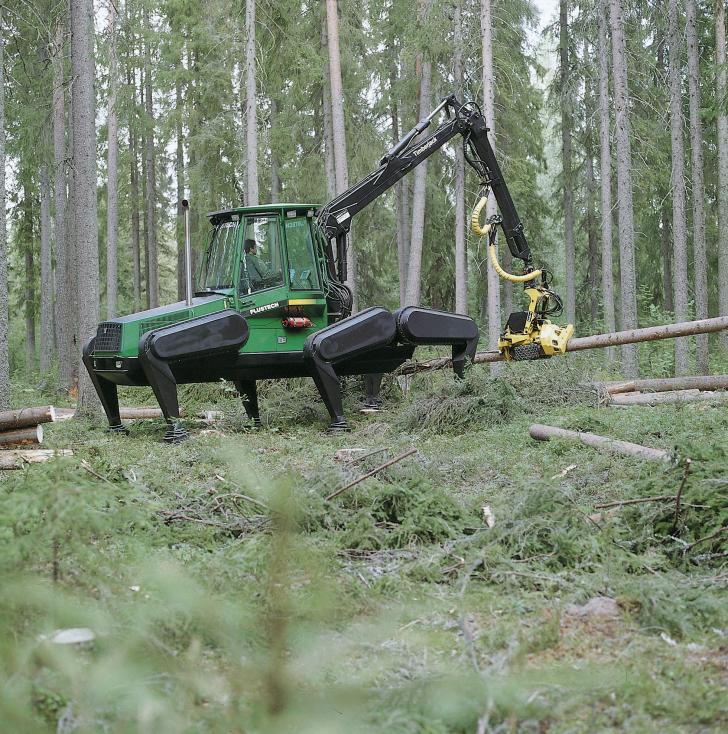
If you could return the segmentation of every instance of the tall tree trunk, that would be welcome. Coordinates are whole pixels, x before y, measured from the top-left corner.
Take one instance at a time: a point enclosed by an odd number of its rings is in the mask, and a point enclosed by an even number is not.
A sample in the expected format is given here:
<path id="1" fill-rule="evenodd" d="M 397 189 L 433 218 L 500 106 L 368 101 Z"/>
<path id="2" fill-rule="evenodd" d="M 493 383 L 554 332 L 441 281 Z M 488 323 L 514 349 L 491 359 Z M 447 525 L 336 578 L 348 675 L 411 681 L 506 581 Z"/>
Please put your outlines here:
<path id="1" fill-rule="evenodd" d="M 395 185 L 395 205 L 398 271 L 399 275 L 399 300 L 400 306 L 405 305 L 408 264 L 409 240 L 408 242 L 407 211 L 405 197 L 404 180 L 400 179 Z M 392 135 L 392 144 L 395 145 L 399 140 L 400 136 L 399 113 L 399 106 L 393 91 L 396 78 L 396 65 L 392 65 L 390 72 L 390 116 Z"/>
<path id="2" fill-rule="evenodd" d="M 177 249 L 177 294 L 179 301 L 186 297 L 185 267 L 184 256 L 185 251 L 184 238 L 184 209 L 181 202 L 185 197 L 185 168 L 184 151 L 183 120 L 182 116 L 184 107 L 181 82 L 178 77 L 175 81 L 175 94 L 176 110 L 175 125 L 176 137 L 175 164 L 177 211 L 175 226 Z"/>
<path id="3" fill-rule="evenodd" d="M 49 171 L 46 154 L 49 149 L 47 133 L 43 135 L 45 144 L 43 147 L 44 157 L 39 173 L 40 185 L 40 311 L 40 372 L 41 378 L 44 383 L 52 364 L 54 335 L 53 300 L 53 285 L 51 230 L 51 196 Z"/>
<path id="4" fill-rule="evenodd" d="M 669 18 L 669 58 L 671 145 L 672 163 L 671 172 L 674 267 L 673 279 L 674 285 L 675 318 L 679 323 L 688 320 L 688 272 L 687 249 L 686 208 L 686 194 L 684 172 L 684 153 L 682 102 L 682 48 L 679 15 L 678 0 L 669 0 L 668 12 Z M 688 374 L 690 367 L 689 344 L 687 338 L 675 339 L 675 370 L 678 375 Z"/>
<path id="5" fill-rule="evenodd" d="M 112 1 L 109 5 L 108 27 L 109 41 L 109 85 L 107 106 L 107 260 L 106 284 L 107 288 L 107 318 L 111 319 L 115 317 L 117 310 L 117 253 L 118 231 L 118 122 L 116 105 L 117 81 L 117 9 Z"/>
<path id="6" fill-rule="evenodd" d="M 705 196 L 702 146 L 703 142 L 702 125 L 700 114 L 700 65 L 697 25 L 697 9 L 695 0 L 686 0 L 686 29 L 688 64 L 689 106 L 691 149 L 693 229 L 695 312 L 695 319 L 703 319 L 708 317 L 708 287 L 705 224 Z M 699 374 L 709 374 L 709 344 L 707 335 L 698 335 L 696 339 L 697 345 L 697 370 Z"/>
<path id="7" fill-rule="evenodd" d="M 560 0 L 560 37 L 559 50 L 560 54 L 561 116 L 562 160 L 565 260 L 566 290 L 566 316 L 568 322 L 575 323 L 576 318 L 575 303 L 575 247 L 572 168 L 571 100 L 569 65 L 569 52 L 568 9 L 567 0 Z"/>
<path id="8" fill-rule="evenodd" d="M 481 38 L 483 65 L 483 79 L 484 113 L 494 153 L 498 152 L 495 134 L 495 89 L 492 45 L 493 29 L 493 10 L 491 0 L 481 0 Z M 489 349 L 496 349 L 501 330 L 500 285 L 500 278 L 487 257 L 486 259 L 487 283 L 487 312 Z M 490 195 L 485 213 L 489 217 L 496 213 L 496 205 L 495 198 Z M 490 369 L 492 374 L 497 374 L 500 370 L 500 364 L 494 363 Z"/>
<path id="9" fill-rule="evenodd" d="M 270 171 L 271 203 L 278 203 L 280 199 L 281 184 L 279 172 L 278 158 L 271 139 L 270 148 Z M 271 111 L 270 115 L 271 123 L 271 132 L 275 129 L 277 122 L 278 107 L 276 99 L 271 99 Z"/>
<path id="10" fill-rule="evenodd" d="M 56 267 L 55 280 L 56 291 L 55 314 L 56 346 L 58 357 L 58 388 L 63 391 L 68 391 L 71 387 L 73 379 L 73 366 L 76 360 L 71 324 L 73 320 L 70 281 L 70 239 L 67 235 L 67 185 L 66 132 L 63 49 L 64 45 L 64 30 L 60 20 L 55 27 L 52 56 L 53 86 L 52 104 L 53 110 L 54 185 L 54 231 Z"/>
<path id="11" fill-rule="evenodd" d="M 344 102 L 341 70 L 337 0 L 326 0 L 327 28 L 327 42 L 331 91 L 331 108 L 336 187 L 336 195 L 343 193 L 348 187 L 348 169 L 346 149 L 345 122 L 343 103 Z M 348 262 L 348 271 L 346 284 L 351 290 L 354 301 L 354 311 L 357 307 L 356 286 L 356 253 L 350 236 L 347 250 Z"/>
<path id="12" fill-rule="evenodd" d="M 132 101 L 129 110 L 128 120 L 130 181 L 131 237 L 131 244 L 133 291 L 133 310 L 138 311 L 141 306 L 141 272 L 140 239 L 139 192 L 138 144 L 135 109 L 136 105 L 136 81 L 131 66 L 127 66 L 127 84 L 131 92 L 130 96 Z"/>
<path id="13" fill-rule="evenodd" d="M 600 0 L 598 16 L 599 95 L 600 143 L 600 173 L 601 225 L 601 282 L 603 315 L 605 330 L 610 333 L 616 330 L 613 275 L 612 195 L 611 140 L 609 82 L 609 56 L 607 32 L 608 0 Z M 615 357 L 615 349 L 611 346 L 607 351 L 607 358 L 612 361 Z"/>
<path id="14" fill-rule="evenodd" d="M 247 206 L 257 206 L 259 202 L 257 152 L 258 145 L 257 138 L 256 93 L 256 80 L 255 71 L 256 57 L 255 36 L 256 0 L 246 0 L 246 51 L 245 55 L 246 75 L 246 173 L 247 177 L 246 198 Z"/>
<path id="15" fill-rule="evenodd" d="M 586 175 L 586 221 L 588 252 L 588 269 L 587 282 L 589 293 L 590 320 L 593 327 L 598 320 L 599 302 L 599 248 L 595 214 L 596 184 L 594 165 L 594 151 L 593 132 L 591 120 L 592 108 L 592 97 L 590 92 L 588 96 L 587 116 L 585 133 Z"/>
<path id="16" fill-rule="evenodd" d="M 623 12 L 621 0 L 610 0 L 610 15 L 614 96 L 616 127 L 615 133 L 617 173 L 617 206 L 620 252 L 621 328 L 625 330 L 637 328 L 636 279 L 634 237 L 634 219 L 632 189 L 632 167 L 629 104 Z M 636 377 L 638 372 L 638 358 L 636 345 L 622 345 L 622 370 L 627 377 Z"/>
<path id="17" fill-rule="evenodd" d="M 321 46 L 327 56 L 324 68 L 322 95 L 323 145 L 328 200 L 334 199 L 337 191 L 335 162 L 331 98 L 331 84 L 330 65 L 328 61 L 328 47 L 327 18 L 322 25 L 321 40 Z"/>
<path id="18" fill-rule="evenodd" d="M 80 361 L 82 343 L 94 336 L 99 317 L 99 277 L 96 175 L 96 148 L 94 79 L 93 0 L 71 0 L 70 26 L 72 30 L 71 41 L 71 69 L 74 82 L 72 88 L 73 165 L 74 175 L 73 216 L 78 292 L 82 293 L 83 306 L 78 312 L 78 331 L 81 343 L 77 344 L 77 360 L 79 364 L 79 380 L 78 403 L 81 412 L 94 409 L 99 403 L 91 382 Z"/>
<path id="19" fill-rule="evenodd" d="M 468 314 L 468 276 L 465 221 L 465 167 L 464 152 L 462 146 L 456 145 L 455 175 L 455 313 Z M 457 0 L 453 19 L 454 27 L 454 85 L 458 95 L 462 100 L 463 76 L 463 38 L 462 15 L 462 0 Z"/>
<path id="20" fill-rule="evenodd" d="M 29 374 L 34 371 L 36 355 L 35 306 L 35 276 L 34 253 L 34 230 L 33 195 L 30 181 L 26 178 L 23 182 L 23 220 L 24 241 L 25 289 L 24 297 L 25 305 L 24 309 L 25 315 L 25 333 L 26 370 Z"/>
<path id="21" fill-rule="evenodd" d="M 5 142 L 4 91 L 5 87 L 4 68 L 4 27 L 1 6 L 0 9 L 0 410 L 8 410 L 10 406 L 10 381 L 8 339 L 9 324 L 8 287 L 7 277 L 8 273 L 6 230 Z"/>
<path id="22" fill-rule="evenodd" d="M 728 315 L 728 114 L 726 110 L 728 87 L 726 65 L 726 46 L 725 9 L 724 0 L 716 0 L 715 12 L 716 76 L 717 122 L 718 172 L 718 279 L 719 315 Z M 721 345 L 728 350 L 728 332 L 722 332 L 720 336 Z"/>
<path id="23" fill-rule="evenodd" d="M 427 159 L 414 170 L 413 179 L 412 212 L 411 236 L 408 255 L 407 285 L 405 295 L 405 305 L 419 305 L 421 296 L 421 268 L 425 229 L 426 190 L 427 178 Z M 418 57 L 419 95 L 419 120 L 423 119 L 430 113 L 432 70 L 431 62 L 425 59 L 424 54 L 420 53 Z M 425 23 L 428 10 L 428 0 L 420 0 L 419 7 L 420 22 Z"/>
<path id="24" fill-rule="evenodd" d="M 670 217 L 670 212 L 667 201 L 663 201 L 660 214 L 660 237 L 662 268 L 662 289 L 664 297 L 664 308 L 669 314 L 674 314 L 672 256 L 672 235 Z"/>
<path id="25" fill-rule="evenodd" d="M 148 279 L 147 284 L 149 307 L 154 308 L 159 305 L 158 278 L 158 263 L 156 233 L 156 177 L 155 124 L 152 89 L 152 71 L 150 45 L 150 39 L 146 38 L 144 44 L 144 93 L 147 125 L 146 134 L 146 153 L 145 157 L 146 173 L 146 218 Z M 149 13 L 145 8 L 144 19 L 146 30 L 151 33 Z"/>

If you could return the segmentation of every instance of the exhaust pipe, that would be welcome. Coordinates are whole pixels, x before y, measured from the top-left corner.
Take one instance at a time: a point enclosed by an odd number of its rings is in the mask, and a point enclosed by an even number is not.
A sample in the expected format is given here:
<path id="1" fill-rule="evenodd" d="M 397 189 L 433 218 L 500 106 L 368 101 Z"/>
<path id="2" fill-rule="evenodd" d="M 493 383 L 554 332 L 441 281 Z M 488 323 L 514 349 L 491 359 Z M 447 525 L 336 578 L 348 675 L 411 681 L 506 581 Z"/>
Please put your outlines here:
<path id="1" fill-rule="evenodd" d="M 183 198 L 181 205 L 184 211 L 184 228 L 185 250 L 184 265 L 185 263 L 185 283 L 186 305 L 191 308 L 193 301 L 192 279 L 191 252 L 190 224 L 189 201 Z"/>

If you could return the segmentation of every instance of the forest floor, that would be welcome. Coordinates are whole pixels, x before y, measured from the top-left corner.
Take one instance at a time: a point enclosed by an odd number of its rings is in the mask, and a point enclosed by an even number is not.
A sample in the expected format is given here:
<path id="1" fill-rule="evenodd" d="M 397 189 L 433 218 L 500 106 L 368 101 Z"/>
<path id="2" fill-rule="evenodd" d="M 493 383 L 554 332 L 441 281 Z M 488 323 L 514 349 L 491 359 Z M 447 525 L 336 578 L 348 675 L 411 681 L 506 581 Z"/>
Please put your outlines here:
<path id="1" fill-rule="evenodd" d="M 356 414 L 357 383 L 352 380 L 347 401 L 354 429 L 346 435 L 325 434 L 326 415 L 308 381 L 266 385 L 261 403 L 265 426 L 252 431 L 227 386 L 189 387 L 181 398 L 190 415 L 202 407 L 225 410 L 225 419 L 211 427 L 190 420 L 192 439 L 178 446 L 162 445 L 162 421 L 137 421 L 126 438 L 107 434 L 99 422 L 78 419 L 46 426 L 47 446 L 74 449 L 76 455 L 0 476 L 0 730 L 10 732 L 373 732 L 438 734 L 448 732 L 716 732 L 728 729 L 728 577 L 725 535 L 690 546 L 728 524 L 728 411 L 718 403 L 608 409 L 591 383 L 600 363 L 578 355 L 559 361 L 513 365 L 494 381 L 478 366 L 460 384 L 444 373 L 416 376 L 406 397 L 392 378 L 385 383 L 386 410 L 370 416 Z M 673 464 L 646 462 L 560 441 L 534 442 L 527 434 L 532 421 L 585 430 L 674 451 Z M 685 458 L 692 459 L 678 519 L 672 500 L 596 509 L 598 503 L 676 493 L 683 479 Z M 327 502 L 326 495 L 412 446 L 418 452 Z M 52 642 L 56 629 L 90 629 L 95 639 L 71 646 Z M 339 460 L 337 450 L 385 450 L 351 465 Z M 52 402 L 29 389 L 14 396 L 17 404 Z M 125 405 L 153 404 L 151 396 L 129 391 L 122 396 Z"/>

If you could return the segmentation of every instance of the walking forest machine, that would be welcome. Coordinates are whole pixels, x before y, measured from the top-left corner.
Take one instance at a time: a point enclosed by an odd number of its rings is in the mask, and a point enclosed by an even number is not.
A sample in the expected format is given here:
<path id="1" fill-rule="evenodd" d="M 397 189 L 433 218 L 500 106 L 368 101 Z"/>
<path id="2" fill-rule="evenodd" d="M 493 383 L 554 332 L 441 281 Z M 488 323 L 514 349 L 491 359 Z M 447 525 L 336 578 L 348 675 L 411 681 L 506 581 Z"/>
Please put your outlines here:
<path id="1" fill-rule="evenodd" d="M 311 376 L 331 417 L 330 431 L 346 430 L 340 378 L 349 375 L 368 375 L 367 405 L 377 407 L 381 374 L 393 371 L 412 357 L 417 345 L 450 345 L 454 373 L 461 378 L 467 362 L 474 358 L 479 335 L 476 323 L 469 316 L 407 305 L 392 313 L 378 305 L 351 315 L 352 297 L 347 285 L 347 237 L 354 216 L 455 136 L 462 136 L 465 158 L 479 176 L 482 194 L 473 213 L 473 230 L 488 239 L 489 258 L 502 278 L 523 283 L 529 301 L 527 309 L 510 314 L 498 345 L 506 359 L 529 360 L 563 353 L 574 328 L 554 325 L 548 318 L 561 312 L 561 299 L 550 289 L 550 273 L 535 268 L 523 227 L 489 141 L 484 116 L 475 102 L 461 103 L 451 95 L 386 153 L 376 170 L 321 208 L 306 204 L 274 204 L 229 209 L 208 214 L 211 229 L 193 293 L 190 265 L 189 207 L 185 200 L 186 301 L 102 322 L 83 350 L 83 358 L 113 432 L 128 433 L 120 418 L 117 385 L 151 386 L 168 426 L 163 440 L 176 443 L 187 435 L 180 419 L 177 384 L 230 380 L 235 385 L 250 420 L 260 423 L 256 380 Z M 499 226 L 513 257 L 523 261 L 523 274 L 507 274 L 498 263 L 496 247 Z M 480 215 L 491 191 L 501 211 L 481 226 Z M 448 115 L 443 124 L 426 138 L 421 135 L 442 110 Z"/>

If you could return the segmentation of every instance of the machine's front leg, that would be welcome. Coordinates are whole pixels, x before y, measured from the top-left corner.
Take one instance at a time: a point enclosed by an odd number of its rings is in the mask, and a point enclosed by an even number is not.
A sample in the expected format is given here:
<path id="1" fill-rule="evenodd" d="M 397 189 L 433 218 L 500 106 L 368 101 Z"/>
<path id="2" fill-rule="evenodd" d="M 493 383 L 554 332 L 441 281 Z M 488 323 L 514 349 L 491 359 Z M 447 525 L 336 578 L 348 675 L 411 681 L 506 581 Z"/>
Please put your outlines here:
<path id="1" fill-rule="evenodd" d="M 362 410 L 365 412 L 378 412 L 382 406 L 382 400 L 380 396 L 381 385 L 384 374 L 378 373 L 376 374 L 368 374 L 364 376 L 364 382 L 366 391 L 366 395 Z"/>
<path id="2" fill-rule="evenodd" d="M 257 389 L 257 385 L 255 380 L 238 380 L 234 382 L 237 391 L 243 400 L 243 404 L 247 417 L 254 422 L 256 428 L 261 426 Z"/>
<path id="3" fill-rule="evenodd" d="M 102 405 L 109 423 L 109 431 L 120 434 L 128 435 L 129 431 L 121 422 L 118 398 L 117 385 L 98 375 L 94 369 L 92 356 L 96 339 L 95 336 L 87 341 L 83 348 L 82 359 Z"/>

